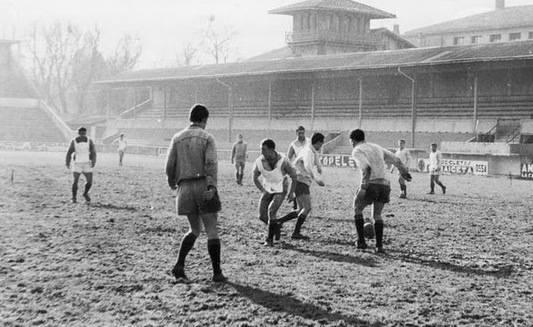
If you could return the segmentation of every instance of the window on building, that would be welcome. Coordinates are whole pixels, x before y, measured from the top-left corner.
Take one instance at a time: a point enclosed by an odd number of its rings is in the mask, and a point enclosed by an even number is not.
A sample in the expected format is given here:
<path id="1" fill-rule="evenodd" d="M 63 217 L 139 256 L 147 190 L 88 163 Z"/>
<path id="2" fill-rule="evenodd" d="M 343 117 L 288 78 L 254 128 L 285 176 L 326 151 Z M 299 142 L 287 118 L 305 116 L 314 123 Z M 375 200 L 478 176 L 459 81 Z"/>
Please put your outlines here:
<path id="1" fill-rule="evenodd" d="M 477 44 L 482 43 L 482 36 L 472 36 L 471 39 L 471 43 L 473 44 Z"/>
<path id="2" fill-rule="evenodd" d="M 509 41 L 513 41 L 520 40 L 521 38 L 521 33 L 510 33 L 509 36 Z"/>
<path id="3" fill-rule="evenodd" d="M 533 39 L 533 32 L 529 32 L 528 35 L 528 39 Z"/>
<path id="4" fill-rule="evenodd" d="M 453 44 L 456 45 L 460 45 L 464 44 L 464 37 L 454 37 L 454 39 Z"/>
<path id="5" fill-rule="evenodd" d="M 501 34 L 492 34 L 494 35 L 490 35 L 490 41 L 491 43 L 496 42 L 500 42 L 501 40 Z"/>

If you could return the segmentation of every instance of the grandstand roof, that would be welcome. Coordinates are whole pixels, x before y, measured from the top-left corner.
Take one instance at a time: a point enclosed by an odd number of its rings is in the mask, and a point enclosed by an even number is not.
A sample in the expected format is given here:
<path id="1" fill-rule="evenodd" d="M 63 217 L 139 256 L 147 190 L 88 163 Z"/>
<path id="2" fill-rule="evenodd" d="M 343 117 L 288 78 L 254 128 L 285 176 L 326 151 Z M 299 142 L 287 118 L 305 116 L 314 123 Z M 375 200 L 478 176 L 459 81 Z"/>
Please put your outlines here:
<path id="1" fill-rule="evenodd" d="M 437 65 L 484 62 L 533 60 L 533 41 L 522 41 L 520 42 L 512 42 L 440 47 L 422 48 L 369 52 L 364 52 L 330 55 L 302 57 L 260 61 L 249 61 L 233 63 L 183 67 L 141 70 L 126 72 L 98 82 L 102 84 L 181 80 L 206 79 L 229 77 L 237 77 L 310 72 L 350 71 L 402 67 L 417 67 Z"/>
<path id="2" fill-rule="evenodd" d="M 292 15 L 297 12 L 302 11 L 329 11 L 338 11 L 362 14 L 368 16 L 373 19 L 388 18 L 397 18 L 394 14 L 389 13 L 364 4 L 349 0 L 309 0 L 271 10 L 268 12 L 271 14 L 281 14 Z"/>
<path id="3" fill-rule="evenodd" d="M 405 32 L 403 36 L 415 36 L 419 34 L 439 34 L 466 30 L 470 31 L 481 30 L 492 30 L 507 29 L 516 27 L 529 26 L 533 26 L 533 5 L 526 5 L 522 6 L 516 6 L 470 16 L 420 28 Z"/>

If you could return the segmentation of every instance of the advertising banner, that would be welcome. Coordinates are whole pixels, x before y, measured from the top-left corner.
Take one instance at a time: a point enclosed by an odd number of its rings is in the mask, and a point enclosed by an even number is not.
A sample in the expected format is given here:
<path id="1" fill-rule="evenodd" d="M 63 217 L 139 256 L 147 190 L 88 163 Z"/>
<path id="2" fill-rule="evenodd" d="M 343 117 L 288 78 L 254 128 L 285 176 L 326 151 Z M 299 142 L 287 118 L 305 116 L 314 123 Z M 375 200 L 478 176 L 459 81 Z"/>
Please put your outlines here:
<path id="1" fill-rule="evenodd" d="M 442 170 L 443 173 L 456 174 L 463 175 L 468 174 L 482 176 L 488 176 L 488 162 L 486 161 L 459 160 L 453 159 L 443 159 Z M 419 159 L 418 166 L 419 171 L 424 172 L 429 172 L 429 159 Z"/>
<path id="2" fill-rule="evenodd" d="M 319 159 L 322 165 L 322 166 L 339 167 L 349 167 L 353 168 L 355 167 L 355 163 L 353 159 L 352 159 L 350 155 L 322 155 Z"/>
<path id="3" fill-rule="evenodd" d="M 520 177 L 526 179 L 532 179 L 533 181 L 533 163 L 522 163 L 521 166 L 520 173 L 521 171 Z"/>

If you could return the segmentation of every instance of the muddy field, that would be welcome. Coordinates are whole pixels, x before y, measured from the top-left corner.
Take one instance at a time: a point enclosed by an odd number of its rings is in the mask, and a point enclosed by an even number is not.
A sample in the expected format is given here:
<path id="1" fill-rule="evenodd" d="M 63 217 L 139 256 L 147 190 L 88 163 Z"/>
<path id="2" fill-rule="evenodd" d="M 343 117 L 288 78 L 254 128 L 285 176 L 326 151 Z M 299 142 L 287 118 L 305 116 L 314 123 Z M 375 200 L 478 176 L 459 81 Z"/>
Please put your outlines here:
<path id="1" fill-rule="evenodd" d="M 355 233 L 351 204 L 359 173 L 351 169 L 325 168 L 326 188 L 312 187 L 314 209 L 302 232 L 312 238 L 308 241 L 293 241 L 289 236 L 294 223 L 286 223 L 281 241 L 272 248 L 263 247 L 264 228 L 255 215 L 259 194 L 251 180 L 251 162 L 246 166 L 247 174 L 242 188 L 234 182 L 234 171 L 228 162 L 220 162 L 219 189 L 224 204 L 219 221 L 224 272 L 229 279 L 227 285 L 210 282 L 211 270 L 205 234 L 199 238 L 187 261 L 187 271 L 191 283 L 175 283 L 168 273 L 175 261 L 180 240 L 187 228 L 186 219 L 175 215 L 173 194 L 166 185 L 162 158 L 126 156 L 124 166 L 119 168 L 115 154 L 100 154 L 95 174 L 91 205 L 70 203 L 71 174 L 64 166 L 64 153 L 0 152 L 0 322 L 2 326 L 378 326 L 533 326 L 533 183 L 519 180 L 465 176 L 442 176 L 448 188 L 447 194 L 426 195 L 429 180 L 425 174 L 414 173 L 407 200 L 398 199 L 399 187 L 394 182 L 391 202 L 385 209 L 385 255 L 356 251 L 353 244 Z M 291 210 L 287 203 L 281 211 Z"/>

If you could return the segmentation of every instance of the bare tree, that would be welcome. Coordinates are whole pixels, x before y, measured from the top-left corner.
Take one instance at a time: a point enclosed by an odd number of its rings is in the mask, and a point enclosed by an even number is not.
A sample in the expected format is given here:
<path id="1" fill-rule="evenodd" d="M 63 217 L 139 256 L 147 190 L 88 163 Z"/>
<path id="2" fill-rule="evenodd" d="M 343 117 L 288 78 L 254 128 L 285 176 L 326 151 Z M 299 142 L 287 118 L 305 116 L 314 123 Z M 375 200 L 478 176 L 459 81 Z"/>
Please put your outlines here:
<path id="1" fill-rule="evenodd" d="M 182 45 L 181 51 L 181 55 L 176 55 L 176 61 L 179 67 L 180 66 L 191 66 L 198 52 L 198 46 L 197 46 L 190 42 L 187 42 Z"/>
<path id="2" fill-rule="evenodd" d="M 103 74 L 105 70 L 105 61 L 101 52 L 99 49 L 100 45 L 101 35 L 99 28 L 95 27 L 93 31 L 87 31 L 84 35 L 83 47 L 76 53 L 72 63 L 73 83 L 72 87 L 75 94 L 78 112 L 86 112 L 86 103 L 87 93 L 91 86 L 92 82 L 100 78 Z"/>
<path id="3" fill-rule="evenodd" d="M 62 113 L 68 113 L 67 96 L 67 91 L 71 85 L 72 81 L 72 65 L 75 56 L 82 46 L 81 43 L 82 36 L 77 27 L 69 23 L 67 25 L 57 22 L 45 27 L 40 27 L 34 25 L 30 34 L 30 52 L 32 56 L 33 65 L 32 72 L 38 87 L 49 103 Z"/>
<path id="4" fill-rule="evenodd" d="M 221 29 L 217 28 L 214 23 L 215 19 L 215 15 L 211 15 L 208 19 L 208 24 L 207 28 L 201 31 L 201 33 L 204 52 L 213 58 L 217 64 L 222 62 L 226 63 L 232 52 L 232 42 L 237 34 L 236 31 L 226 26 Z"/>
<path id="5" fill-rule="evenodd" d="M 107 59 L 107 75 L 115 75 L 120 73 L 126 71 L 130 70 L 134 68 L 138 62 L 142 53 L 142 46 L 139 38 L 131 35 L 127 34 L 120 40 L 114 52 L 111 57 Z"/>

